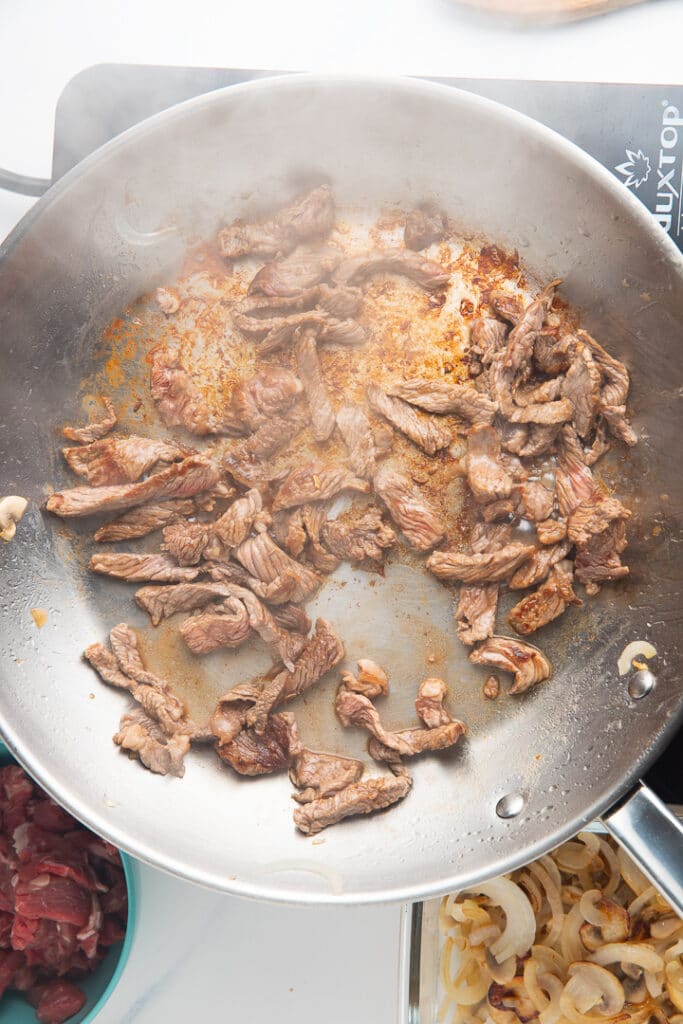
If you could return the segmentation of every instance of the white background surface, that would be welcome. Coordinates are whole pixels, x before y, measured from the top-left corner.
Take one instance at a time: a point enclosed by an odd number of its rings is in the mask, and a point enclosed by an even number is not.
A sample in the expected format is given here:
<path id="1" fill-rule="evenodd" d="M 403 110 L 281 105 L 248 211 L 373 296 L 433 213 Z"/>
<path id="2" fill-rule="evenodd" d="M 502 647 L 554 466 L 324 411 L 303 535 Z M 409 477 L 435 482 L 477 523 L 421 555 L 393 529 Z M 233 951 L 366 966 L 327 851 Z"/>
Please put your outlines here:
<path id="1" fill-rule="evenodd" d="M 54 108 L 62 88 L 77 71 L 103 61 L 214 66 L 539 79 L 662 82 L 681 82 L 682 0 L 658 0 L 611 16 L 569 26 L 514 31 L 462 12 L 449 0 L 193 0 L 107 0 L 0 0 L 0 165 L 18 172 L 46 177 L 50 175 Z M 142 867 L 139 925 L 129 967 L 97 1024 L 117 1024 L 226 1020 L 248 1024 L 318 1024 L 396 1024 L 397 1014 L 399 907 L 333 910 L 272 907 L 210 894 Z M 0 193 L 0 240 L 13 227 L 34 200 Z"/>

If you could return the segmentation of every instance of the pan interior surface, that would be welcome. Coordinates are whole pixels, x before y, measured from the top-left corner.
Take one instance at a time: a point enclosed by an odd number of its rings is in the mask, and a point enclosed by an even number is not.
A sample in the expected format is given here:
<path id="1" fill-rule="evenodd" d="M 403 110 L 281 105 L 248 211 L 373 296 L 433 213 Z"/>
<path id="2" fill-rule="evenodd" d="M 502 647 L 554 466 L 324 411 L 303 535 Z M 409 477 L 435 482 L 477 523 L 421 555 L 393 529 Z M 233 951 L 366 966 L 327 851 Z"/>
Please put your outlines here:
<path id="1" fill-rule="evenodd" d="M 200 883 L 240 894 L 303 902 L 343 902 L 417 898 L 443 892 L 515 867 L 560 843 L 610 804 L 642 772 L 674 728 L 680 712 L 681 477 L 679 456 L 683 271 L 672 245 L 631 197 L 594 163 L 555 135 L 504 108 L 451 89 L 420 83 L 302 77 L 251 83 L 192 101 L 130 131 L 76 168 L 36 208 L 0 252 L 0 459 L 3 493 L 20 493 L 33 500 L 14 541 L 0 549 L 2 576 L 0 660 L 0 728 L 15 755 L 46 789 L 88 825 L 140 859 Z M 371 656 L 404 686 L 390 712 L 404 722 L 419 678 L 436 673 L 448 680 L 452 710 L 469 724 L 469 736 L 452 753 L 415 762 L 413 793 L 390 812 L 346 822 L 312 841 L 295 833 L 287 775 L 241 781 L 221 766 L 210 750 L 191 754 L 183 781 L 154 776 L 117 753 L 110 739 L 123 709 L 120 695 L 100 685 L 80 658 L 83 648 L 121 620 L 144 626 L 127 589 L 83 574 L 79 534 L 40 511 L 49 481 L 66 479 L 60 464 L 58 425 L 81 414 L 79 384 L 107 360 L 106 326 L 143 292 L 174 277 L 189 239 L 209 236 L 223 220 L 262 213 L 320 180 L 330 181 L 341 207 L 370 209 L 435 200 L 466 233 L 515 249 L 537 279 L 563 278 L 563 296 L 583 311 L 583 325 L 632 371 L 631 409 L 640 444 L 627 458 L 621 451 L 609 468 L 611 483 L 633 510 L 626 555 L 632 576 L 542 632 L 538 642 L 555 666 L 551 680 L 520 698 L 487 703 L 480 697 L 484 673 L 469 664 L 455 634 L 450 596 L 433 579 L 396 563 L 369 588 L 366 575 L 344 568 L 307 608 L 333 621 L 346 641 L 348 663 Z M 338 729 L 331 708 L 334 678 L 294 707 L 302 729 L 311 729 L 323 749 L 357 752 L 362 740 Z M 657 683 L 646 699 L 633 700 L 616 664 L 625 645 L 648 639 L 658 652 L 651 664 Z M 236 681 L 219 658 L 207 670 L 216 697 Z M 506 818 L 495 813 L 500 800 L 512 795 L 520 813 Z M 29 612 L 36 607 L 47 609 L 47 624 L 38 631 Z M 111 387 L 121 385 L 111 365 Z"/>

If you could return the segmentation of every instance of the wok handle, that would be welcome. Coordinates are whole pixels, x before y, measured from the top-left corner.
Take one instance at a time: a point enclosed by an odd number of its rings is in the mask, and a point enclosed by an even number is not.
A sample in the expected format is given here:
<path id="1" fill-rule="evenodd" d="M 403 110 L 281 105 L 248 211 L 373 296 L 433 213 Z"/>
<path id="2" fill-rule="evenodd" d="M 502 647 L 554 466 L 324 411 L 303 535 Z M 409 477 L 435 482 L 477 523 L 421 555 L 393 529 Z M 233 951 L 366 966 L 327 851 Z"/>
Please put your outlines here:
<path id="1" fill-rule="evenodd" d="M 647 786 L 641 782 L 624 798 L 602 817 L 604 825 L 661 893 L 679 916 L 683 917 L 683 825 Z"/>

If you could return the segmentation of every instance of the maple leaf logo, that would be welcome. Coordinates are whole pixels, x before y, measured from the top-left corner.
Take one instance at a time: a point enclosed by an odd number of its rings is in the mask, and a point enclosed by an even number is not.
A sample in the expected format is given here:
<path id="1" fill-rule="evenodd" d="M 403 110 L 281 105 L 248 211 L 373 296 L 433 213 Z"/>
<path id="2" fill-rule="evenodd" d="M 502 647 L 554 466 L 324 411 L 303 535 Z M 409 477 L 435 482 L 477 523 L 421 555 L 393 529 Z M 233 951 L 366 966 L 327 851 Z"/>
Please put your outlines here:
<path id="1" fill-rule="evenodd" d="M 640 149 L 636 152 L 626 149 L 627 160 L 616 166 L 615 170 L 623 176 L 625 185 L 637 189 L 648 180 L 651 171 L 651 167 L 649 159 Z"/>

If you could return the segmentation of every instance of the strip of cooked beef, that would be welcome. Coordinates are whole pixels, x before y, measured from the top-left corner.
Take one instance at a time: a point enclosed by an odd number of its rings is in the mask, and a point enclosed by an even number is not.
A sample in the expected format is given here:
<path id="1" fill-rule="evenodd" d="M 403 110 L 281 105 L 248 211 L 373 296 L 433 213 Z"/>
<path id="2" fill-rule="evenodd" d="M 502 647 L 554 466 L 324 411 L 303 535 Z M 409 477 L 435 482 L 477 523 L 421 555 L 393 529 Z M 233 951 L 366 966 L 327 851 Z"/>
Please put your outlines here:
<path id="1" fill-rule="evenodd" d="M 622 441 L 630 447 L 634 446 L 638 441 L 637 435 L 627 420 L 625 415 L 626 411 L 625 405 L 617 406 L 609 406 L 602 404 L 600 409 L 601 415 L 608 426 L 612 435 L 617 439 Z"/>
<path id="2" fill-rule="evenodd" d="M 432 204 L 425 204 L 410 211 L 407 215 L 404 230 L 404 243 L 407 248 L 416 251 L 421 250 L 442 239 L 446 230 L 446 221 L 442 212 Z"/>
<path id="3" fill-rule="evenodd" d="M 631 516 L 631 512 L 617 499 L 608 495 L 603 495 L 595 501 L 583 502 L 570 514 L 567 524 L 567 535 L 570 541 L 578 545 L 586 545 L 593 535 L 604 532 L 614 520 L 628 520 Z"/>
<path id="4" fill-rule="evenodd" d="M 182 520 L 164 528 L 162 550 L 168 553 L 169 557 L 181 566 L 190 566 L 197 565 L 201 559 L 209 540 L 211 527 L 209 523 L 199 522 L 191 522 Z"/>
<path id="5" fill-rule="evenodd" d="M 554 294 L 559 281 L 553 281 L 543 289 L 539 296 L 528 305 L 512 329 L 508 337 L 503 362 L 504 368 L 525 378 L 530 377 L 532 370 L 531 362 L 534 350 L 534 345 L 553 302 Z"/>
<path id="6" fill-rule="evenodd" d="M 307 533 L 303 521 L 303 505 L 292 509 L 285 509 L 273 514 L 270 530 L 277 544 L 288 552 L 292 557 L 297 558 L 303 553 L 307 539 Z"/>
<path id="7" fill-rule="evenodd" d="M 363 293 L 360 288 L 345 286 L 339 286 L 333 287 L 323 283 L 318 290 L 317 306 L 331 315 L 333 319 L 342 322 L 353 322 L 352 320 L 360 311 L 363 301 Z M 339 337 L 343 332 L 342 328 L 338 326 L 333 329 Z M 328 323 L 327 334 L 327 341 L 330 342 L 329 331 L 330 326 Z M 350 344 L 362 343 L 358 342 L 346 342 Z M 350 330 L 350 326 L 343 330 Z"/>
<path id="8" fill-rule="evenodd" d="M 190 748 L 190 737 L 183 733 L 175 733 L 168 736 L 160 726 L 141 706 L 122 715 L 118 732 L 113 737 L 114 743 L 127 753 L 136 755 L 145 767 L 155 773 L 182 777 L 185 771 L 184 758 Z"/>
<path id="9" fill-rule="evenodd" d="M 229 693 L 224 697 L 220 698 L 209 722 L 209 728 L 212 736 L 221 744 L 229 744 L 240 732 L 246 725 L 246 714 L 250 704 L 246 701 L 235 701 Z"/>
<path id="10" fill-rule="evenodd" d="M 216 582 L 187 582 L 169 586 L 146 586 L 135 592 L 135 600 L 139 607 L 149 614 L 153 626 L 158 626 L 162 621 L 179 612 L 192 611 L 218 600 L 227 598 L 230 593 L 230 585 Z"/>
<path id="11" fill-rule="evenodd" d="M 309 803 L 314 800 L 328 797 L 359 781 L 365 768 L 361 761 L 327 753 L 316 752 L 302 747 L 300 752 L 294 757 L 288 773 L 292 784 L 302 792 L 293 794 L 293 799 L 302 804 Z"/>
<path id="12" fill-rule="evenodd" d="M 158 287 L 155 291 L 155 299 L 160 310 L 167 316 L 173 315 L 179 310 L 181 302 L 179 294 L 176 289 L 169 287 Z"/>
<path id="13" fill-rule="evenodd" d="M 350 467 L 360 477 L 371 479 L 375 471 L 377 454 L 375 439 L 370 423 L 364 412 L 359 406 L 345 405 L 338 410 L 336 420 L 341 434 L 348 451 Z"/>
<path id="14" fill-rule="evenodd" d="M 103 525 L 95 532 L 93 539 L 99 543 L 136 539 L 146 535 L 174 522 L 194 514 L 196 510 L 194 501 L 190 499 L 178 499 L 156 504 L 142 505 Z"/>
<path id="15" fill-rule="evenodd" d="M 314 634 L 307 641 L 292 670 L 285 669 L 272 679 L 265 681 L 252 709 L 247 713 L 247 722 L 255 728 L 257 733 L 262 733 L 272 709 L 280 703 L 290 701 L 313 686 L 333 667 L 344 657 L 344 645 L 327 620 L 320 618 L 316 621 Z"/>
<path id="16" fill-rule="evenodd" d="M 312 624 L 310 618 L 302 607 L 291 603 L 281 605 L 272 609 L 272 613 L 275 620 L 282 628 L 305 635 L 309 633 Z"/>
<path id="17" fill-rule="evenodd" d="M 517 517 L 517 504 L 510 499 L 503 499 L 483 505 L 481 508 L 482 520 L 487 524 L 495 523 L 502 520 L 506 522 L 510 522 Z"/>
<path id="18" fill-rule="evenodd" d="M 600 410 L 614 435 L 630 446 L 637 444 L 637 436 L 625 417 L 625 406 L 630 384 L 629 375 L 625 365 L 612 356 L 593 338 L 585 331 L 579 331 L 577 335 L 579 340 L 589 347 L 595 360 L 604 378 L 604 382 L 600 397 Z"/>
<path id="19" fill-rule="evenodd" d="M 453 551 L 434 552 L 427 560 L 427 568 L 438 578 L 448 580 L 460 580 L 465 583 L 492 582 L 503 580 L 511 576 L 518 567 L 533 555 L 536 550 L 533 545 L 528 545 L 517 542 L 513 542 L 493 552 L 468 555 Z"/>
<path id="20" fill-rule="evenodd" d="M 246 641 L 252 631 L 247 610 L 240 599 L 230 596 L 224 601 L 208 606 L 203 610 L 188 617 L 180 626 L 180 634 L 187 647 L 196 655 L 203 655 L 221 647 L 236 648 Z"/>
<path id="21" fill-rule="evenodd" d="M 505 348 L 507 329 L 505 325 L 498 320 L 491 318 L 480 317 L 472 321 L 470 333 L 470 351 L 480 362 L 484 366 L 489 366 L 496 354 Z"/>
<path id="22" fill-rule="evenodd" d="M 429 729 L 447 725 L 452 721 L 452 717 L 444 706 L 444 701 L 447 695 L 447 685 L 441 678 L 431 677 L 422 681 L 419 685 L 415 703 L 416 712 L 420 718 Z"/>
<path id="23" fill-rule="evenodd" d="M 308 836 L 315 835 L 324 829 L 349 817 L 369 813 L 389 807 L 404 798 L 411 789 L 412 779 L 406 771 L 396 775 L 377 777 L 353 783 L 331 797 L 316 799 L 294 810 L 294 822 L 299 831 Z"/>
<path id="24" fill-rule="evenodd" d="M 179 566 L 173 558 L 165 554 L 141 554 L 126 552 L 97 552 L 90 558 L 89 567 L 94 572 L 130 582 L 154 581 L 158 582 L 175 583 L 193 580 L 199 575 L 199 569 Z"/>
<path id="25" fill-rule="evenodd" d="M 247 438 L 236 445 L 224 457 L 224 466 L 236 480 L 245 485 L 250 485 L 267 477 L 267 461 L 279 450 L 289 444 L 308 424 L 310 420 L 308 411 L 303 404 L 298 403 L 284 414 L 273 417 Z"/>
<path id="26" fill-rule="evenodd" d="M 515 424 L 511 423 L 506 420 L 501 420 L 495 425 L 498 432 L 502 449 L 512 454 L 520 455 L 529 438 L 529 433 L 530 427 L 525 424 Z"/>
<path id="27" fill-rule="evenodd" d="M 558 543 L 566 538 L 567 534 L 567 521 L 561 518 L 557 519 L 550 518 L 536 523 L 536 529 L 537 537 L 540 543 L 546 545 Z"/>
<path id="28" fill-rule="evenodd" d="M 175 349 L 160 349 L 154 354 L 151 371 L 151 393 L 158 412 L 167 427 L 182 426 L 191 433 L 201 436 L 212 433 L 231 432 L 236 428 L 239 433 L 239 424 L 222 423 L 210 410 L 205 397 L 193 379 L 189 371 L 182 366 L 179 350 Z"/>
<path id="29" fill-rule="evenodd" d="M 455 613 L 458 637 L 466 645 L 470 645 L 493 635 L 498 602 L 499 586 L 497 582 L 463 583 L 460 588 Z M 476 523 L 473 529 L 470 542 L 474 554 L 490 553 L 499 550 L 508 544 L 511 532 L 510 527 L 505 524 L 488 524 Z"/>
<path id="30" fill-rule="evenodd" d="M 560 514 L 567 519 L 575 509 L 583 503 L 593 503 L 601 497 L 603 492 L 594 479 L 590 468 L 585 464 L 583 449 L 573 428 L 566 426 L 560 431 L 557 447 L 557 465 L 555 473 L 557 498 Z"/>
<path id="31" fill-rule="evenodd" d="M 581 600 L 575 596 L 572 586 L 573 568 L 571 561 L 563 560 L 552 567 L 547 578 L 536 591 L 524 597 L 509 613 L 508 621 L 515 631 L 522 635 L 528 635 L 562 615 L 569 604 L 582 605 Z"/>
<path id="32" fill-rule="evenodd" d="M 232 594 L 242 602 L 247 611 L 251 627 L 270 648 L 276 663 L 281 661 L 289 671 L 295 671 L 295 664 L 306 646 L 306 637 L 300 632 L 292 632 L 280 625 L 273 614 L 259 598 L 246 588 L 232 586 Z"/>
<path id="33" fill-rule="evenodd" d="M 288 297 L 270 298 L 259 295 L 250 295 L 236 303 L 231 310 L 234 324 L 242 333 L 260 339 L 282 324 L 283 319 L 293 314 L 310 313 L 317 304 L 320 294 L 320 288 L 314 287 L 302 291 Z M 318 313 L 312 320 L 322 320 Z"/>
<path id="34" fill-rule="evenodd" d="M 436 511 L 416 484 L 407 476 L 384 464 L 377 469 L 373 479 L 373 487 L 378 497 L 384 502 L 394 523 L 403 533 L 410 546 L 419 551 L 427 551 L 436 546 L 445 537 L 445 527 Z"/>
<path id="35" fill-rule="evenodd" d="M 320 585 L 322 581 L 319 575 L 307 567 L 294 560 L 278 547 L 269 535 L 264 532 L 248 538 L 234 550 L 234 556 L 244 567 L 251 576 L 265 584 L 281 584 L 284 580 L 291 584 L 286 590 L 287 596 L 275 603 L 296 602 L 305 601 Z M 274 600 L 264 594 L 254 590 L 264 600 Z M 254 591 L 253 582 L 247 585 Z"/>
<path id="36" fill-rule="evenodd" d="M 197 522 L 179 521 L 164 528 L 162 550 L 166 551 L 182 566 L 197 565 L 202 558 L 216 561 L 229 558 L 231 550 L 244 540 L 248 536 L 262 512 L 262 500 L 259 490 L 253 489 L 237 500 L 214 522 Z"/>
<path id="37" fill-rule="evenodd" d="M 525 307 L 522 297 L 499 288 L 492 290 L 489 295 L 489 301 L 497 317 L 498 317 L 512 325 L 516 325 L 523 315 Z"/>
<path id="38" fill-rule="evenodd" d="M 159 462 L 170 463 L 181 460 L 192 453 L 191 449 L 172 441 L 158 440 L 132 435 L 128 437 L 102 439 L 86 445 L 63 448 L 62 453 L 72 471 L 94 486 L 136 481 Z"/>
<path id="39" fill-rule="evenodd" d="M 275 495 L 272 505 L 273 512 L 313 502 L 325 501 L 345 490 L 352 490 L 361 493 L 368 493 L 370 489 L 368 482 L 357 477 L 344 468 L 330 464 L 310 463 L 291 471 Z"/>
<path id="40" fill-rule="evenodd" d="M 360 693 L 371 699 L 387 695 L 389 688 L 388 676 L 384 669 L 371 659 L 358 659 L 357 664 L 357 675 L 355 676 L 348 672 L 342 672 L 342 680 L 347 687 L 355 692 Z"/>
<path id="41" fill-rule="evenodd" d="M 473 426 L 469 431 L 467 437 L 467 450 L 463 462 L 469 486 L 476 500 L 482 503 L 509 497 L 513 484 L 512 478 L 500 461 L 501 450 L 499 437 L 493 426 Z"/>
<path id="42" fill-rule="evenodd" d="M 524 383 L 514 388 L 513 398 L 516 405 L 523 407 L 554 401 L 560 397 L 565 381 L 563 377 L 557 377 L 539 382 Z"/>
<path id="43" fill-rule="evenodd" d="M 513 590 L 531 587 L 545 579 L 552 567 L 567 556 L 572 546 L 571 542 L 565 540 L 558 543 L 530 549 L 531 553 L 508 582 L 509 589 Z"/>
<path id="44" fill-rule="evenodd" d="M 316 329 L 319 344 L 340 344 L 346 346 L 356 346 L 363 345 L 367 339 L 365 329 L 353 319 L 341 319 L 331 316 L 322 310 L 314 311 L 296 316 L 285 318 L 271 329 L 260 344 L 260 353 L 267 354 L 279 350 L 292 341 L 297 328 L 304 326 L 310 326 Z"/>
<path id="45" fill-rule="evenodd" d="M 89 423 L 84 427 L 77 428 L 66 426 L 62 428 L 62 433 L 65 438 L 79 444 L 87 444 L 102 439 L 113 429 L 117 422 L 116 416 L 113 404 L 108 397 L 102 395 L 101 400 L 107 413 L 101 420 Z"/>
<path id="46" fill-rule="evenodd" d="M 598 421 L 591 446 L 588 450 L 584 451 L 584 458 L 587 465 L 592 466 L 605 454 L 611 449 L 611 443 L 609 439 L 608 425 L 602 415 Z"/>
<path id="47" fill-rule="evenodd" d="M 572 334 L 565 333 L 558 336 L 557 331 L 543 329 L 538 335 L 534 344 L 534 362 L 537 370 L 549 376 L 554 377 L 567 371 L 570 367 L 577 338 Z"/>
<path id="48" fill-rule="evenodd" d="M 237 772 L 242 775 L 253 776 L 268 774 L 288 766 L 301 749 L 296 722 L 293 714 L 284 712 L 272 715 L 267 721 L 265 730 L 259 735 L 250 727 L 242 728 L 230 742 L 218 742 L 216 748 L 218 755 Z"/>
<path id="49" fill-rule="evenodd" d="M 555 498 L 554 493 L 538 481 L 528 481 L 514 486 L 514 494 L 518 501 L 520 513 L 524 518 L 537 523 L 548 519 L 554 511 Z"/>
<path id="50" fill-rule="evenodd" d="M 221 252 L 227 259 L 235 259 L 249 255 L 274 256 L 290 252 L 298 243 L 326 237 L 334 226 L 335 212 L 334 197 L 328 185 L 322 185 L 297 198 L 270 218 L 249 224 L 239 220 L 219 232 L 218 241 Z"/>
<path id="51" fill-rule="evenodd" d="M 361 509 L 353 507 L 325 524 L 322 531 L 322 537 L 327 547 L 337 558 L 354 562 L 362 562 L 368 560 L 381 561 L 385 550 L 396 543 L 396 535 L 393 529 L 383 521 L 380 509 L 374 504 Z"/>
<path id="52" fill-rule="evenodd" d="M 508 692 L 512 694 L 521 694 L 534 685 L 547 679 L 551 673 L 551 664 L 540 650 L 524 642 L 508 637 L 495 636 L 486 640 L 470 652 L 469 658 L 471 662 L 488 666 L 514 674 L 515 682 Z"/>
<path id="53" fill-rule="evenodd" d="M 141 505 L 153 499 L 162 500 L 168 498 L 186 498 L 211 488 L 219 481 L 221 475 L 219 467 L 204 455 L 195 455 L 176 463 L 144 480 L 135 483 L 100 487 L 79 487 L 52 494 L 46 504 L 47 510 L 62 517 L 83 516 Z"/>
<path id="54" fill-rule="evenodd" d="M 625 524 L 623 518 L 613 521 L 604 531 L 591 537 L 587 544 L 577 547 L 575 562 L 576 578 L 584 585 L 589 596 L 594 596 L 599 590 L 602 583 L 621 579 L 630 573 L 628 567 L 622 564 L 620 556 L 627 544 Z"/>
<path id="55" fill-rule="evenodd" d="M 266 263 L 253 278 L 248 290 L 248 294 L 260 293 L 272 297 L 293 296 L 320 283 L 335 269 L 341 258 L 339 253 L 332 250 L 299 250 L 283 259 Z"/>
<path id="56" fill-rule="evenodd" d="M 290 602 L 295 594 L 301 589 L 297 575 L 293 573 L 286 573 L 267 583 L 251 575 L 240 565 L 235 562 L 205 562 L 203 567 L 214 582 L 234 583 L 248 588 L 269 605 L 282 605 Z"/>
<path id="57" fill-rule="evenodd" d="M 578 342 L 575 348 L 571 364 L 562 386 L 562 394 L 571 401 L 573 408 L 572 422 L 579 437 L 586 439 L 594 427 L 599 410 L 602 376 L 588 346 Z"/>
<path id="58" fill-rule="evenodd" d="M 317 333 L 315 328 L 305 327 L 297 330 L 295 334 L 294 353 L 299 377 L 303 385 L 310 411 L 313 435 L 316 441 L 326 441 L 333 432 L 336 420 L 318 358 L 316 337 Z"/>
<path id="59" fill-rule="evenodd" d="M 337 716 L 344 727 L 353 725 L 366 729 L 378 743 L 371 750 L 372 756 L 379 760 L 389 760 L 390 756 L 385 755 L 383 747 L 401 756 L 410 757 L 428 751 L 433 751 L 446 749 L 454 745 L 467 730 L 463 723 L 449 717 L 448 723 L 431 728 L 419 728 L 396 731 L 388 731 L 383 727 L 379 715 L 372 702 L 362 694 L 351 691 L 342 685 L 338 690 L 335 702 L 335 709 Z"/>
<path id="60" fill-rule="evenodd" d="M 336 282 L 342 284 L 357 284 L 365 281 L 371 276 L 378 273 L 388 273 L 406 276 L 427 291 L 438 291 L 446 287 L 450 280 L 450 274 L 437 262 L 422 256 L 414 252 L 396 248 L 374 255 L 348 258 L 341 262 L 332 275 Z"/>
<path id="61" fill-rule="evenodd" d="M 552 451 L 561 426 L 557 424 L 529 424 L 527 437 L 517 453 L 520 457 L 524 457 L 532 458 Z"/>
<path id="62" fill-rule="evenodd" d="M 572 419 L 574 407 L 571 401 L 567 398 L 562 398 L 556 401 L 546 401 L 521 407 L 517 406 L 503 408 L 504 415 L 513 423 L 548 425 L 564 423 Z"/>
<path id="63" fill-rule="evenodd" d="M 461 417 L 474 425 L 492 423 L 497 407 L 487 396 L 466 385 L 451 383 L 445 381 L 413 378 L 389 387 L 389 394 L 432 413 L 441 414 L 453 414 Z"/>
<path id="64" fill-rule="evenodd" d="M 329 502 L 315 502 L 299 506 L 301 513 L 301 521 L 306 537 L 305 552 L 308 559 L 317 571 L 328 574 L 335 571 L 339 565 L 339 559 L 322 542 L 322 532 L 327 520 Z"/>
<path id="65" fill-rule="evenodd" d="M 272 417 L 286 411 L 302 393 L 304 384 L 289 370 L 278 366 L 270 365 L 263 368 L 248 381 L 242 381 L 234 387 L 227 405 L 221 414 L 232 427 L 232 432 L 243 433 L 251 433 L 270 421 Z"/>

